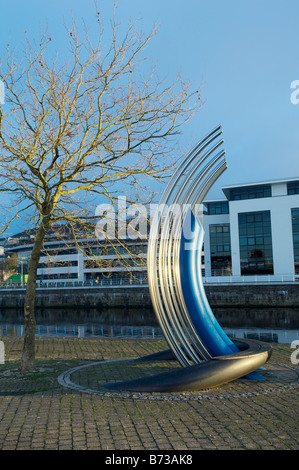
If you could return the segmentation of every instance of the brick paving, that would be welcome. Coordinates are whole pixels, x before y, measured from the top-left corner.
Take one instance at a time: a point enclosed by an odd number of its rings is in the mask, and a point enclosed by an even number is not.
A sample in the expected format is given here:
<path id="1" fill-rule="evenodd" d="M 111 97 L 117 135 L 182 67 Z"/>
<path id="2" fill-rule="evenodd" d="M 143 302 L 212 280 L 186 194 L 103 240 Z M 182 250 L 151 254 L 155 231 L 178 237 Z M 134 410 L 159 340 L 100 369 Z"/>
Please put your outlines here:
<path id="1" fill-rule="evenodd" d="M 36 338 L 37 363 L 34 371 L 23 373 L 18 370 L 23 340 L 19 337 L 2 337 L 5 347 L 5 363 L 0 365 L 0 450 L 203 450 L 298 450 L 298 366 L 292 364 L 290 358 L 293 351 L 289 345 L 273 345 L 273 353 L 264 373 L 268 380 L 256 382 L 240 380 L 215 389 L 198 392 L 175 394 L 132 394 L 124 392 L 109 392 L 101 387 L 101 383 L 132 375 L 156 372 L 175 367 L 174 362 L 135 367 L 126 358 L 138 357 L 165 349 L 166 345 L 163 340 L 121 339 L 44 338 Z"/>

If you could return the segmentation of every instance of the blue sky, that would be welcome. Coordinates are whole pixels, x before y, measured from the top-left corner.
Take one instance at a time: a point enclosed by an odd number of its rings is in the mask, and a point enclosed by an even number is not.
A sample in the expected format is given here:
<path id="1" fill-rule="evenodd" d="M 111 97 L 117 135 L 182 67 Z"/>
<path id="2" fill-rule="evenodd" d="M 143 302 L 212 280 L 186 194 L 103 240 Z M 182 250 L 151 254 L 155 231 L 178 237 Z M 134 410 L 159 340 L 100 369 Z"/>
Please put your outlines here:
<path id="1" fill-rule="evenodd" d="M 139 19 L 139 26 L 148 33 L 155 24 L 159 24 L 160 30 L 147 49 L 147 53 L 155 64 L 160 75 L 175 78 L 178 71 L 193 84 L 195 89 L 200 86 L 204 104 L 200 112 L 183 129 L 182 147 L 187 150 L 216 125 L 222 123 L 228 164 L 228 168 L 211 192 L 208 198 L 224 196 L 220 188 L 225 185 L 299 176 L 299 106 L 291 103 L 291 82 L 299 79 L 299 0 L 293 0 L 225 0 L 187 0 L 183 1 L 173 0 L 118 0 L 118 17 L 126 24 L 129 19 Z M 43 2 L 36 0 L 14 0 L 7 2 L 1 0 L 0 37 L 2 51 L 8 39 L 16 45 L 24 38 L 24 30 L 33 38 L 38 38 L 39 32 L 48 25 L 50 31 L 63 48 L 65 22 L 69 23 L 72 15 L 78 23 L 84 19 L 91 34 L 95 25 L 95 15 L 94 0 L 50 0 Z M 113 9 L 113 0 L 101 0 L 98 4 L 104 23 L 108 29 Z"/>

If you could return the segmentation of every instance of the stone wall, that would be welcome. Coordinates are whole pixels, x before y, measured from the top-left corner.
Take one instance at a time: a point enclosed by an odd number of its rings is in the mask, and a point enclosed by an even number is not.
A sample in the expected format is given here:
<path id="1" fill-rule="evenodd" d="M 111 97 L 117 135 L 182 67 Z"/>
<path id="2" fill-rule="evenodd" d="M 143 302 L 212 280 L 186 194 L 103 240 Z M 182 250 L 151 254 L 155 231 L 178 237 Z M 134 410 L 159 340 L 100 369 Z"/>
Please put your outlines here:
<path id="1" fill-rule="evenodd" d="M 284 284 L 268 285 L 229 285 L 223 286 L 219 285 L 215 286 L 206 286 L 205 290 L 211 306 L 228 307 L 268 307 L 299 307 L 299 284 Z"/>
<path id="2" fill-rule="evenodd" d="M 95 308 L 100 309 L 110 307 L 142 307 L 146 308 L 151 306 L 151 301 L 148 287 L 144 286 L 127 286 L 129 287 L 71 288 L 61 288 L 37 289 L 36 302 L 36 306 L 40 308 Z M 299 307 L 299 284 L 290 284 L 268 285 L 228 285 L 206 286 L 205 289 L 211 307 Z M 3 290 L 0 290 L 0 308 L 22 308 L 24 304 L 25 293 L 24 289 Z"/>

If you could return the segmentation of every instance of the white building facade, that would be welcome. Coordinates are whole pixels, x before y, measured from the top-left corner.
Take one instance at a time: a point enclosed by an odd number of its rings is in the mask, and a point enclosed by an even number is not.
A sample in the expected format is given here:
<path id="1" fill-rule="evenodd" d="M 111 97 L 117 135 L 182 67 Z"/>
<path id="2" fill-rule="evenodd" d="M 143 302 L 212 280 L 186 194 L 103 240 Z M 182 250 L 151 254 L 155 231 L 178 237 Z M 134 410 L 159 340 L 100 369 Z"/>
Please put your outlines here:
<path id="1" fill-rule="evenodd" d="M 203 221 L 205 233 L 204 244 L 205 274 L 206 278 L 217 276 L 231 276 L 235 278 L 251 276 L 266 276 L 270 279 L 285 280 L 295 280 L 299 275 L 299 178 L 230 186 L 222 188 L 226 198 L 222 200 L 205 202 L 205 206 Z"/>

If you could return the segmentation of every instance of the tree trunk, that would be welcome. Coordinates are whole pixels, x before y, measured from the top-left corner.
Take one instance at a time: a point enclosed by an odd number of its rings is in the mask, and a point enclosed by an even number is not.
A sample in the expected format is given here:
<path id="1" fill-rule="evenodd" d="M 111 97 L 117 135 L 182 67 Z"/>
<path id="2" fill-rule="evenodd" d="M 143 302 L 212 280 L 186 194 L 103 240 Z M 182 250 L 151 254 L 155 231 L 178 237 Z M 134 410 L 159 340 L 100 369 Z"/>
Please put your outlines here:
<path id="1" fill-rule="evenodd" d="M 45 236 L 49 223 L 45 223 L 45 219 L 38 229 L 31 254 L 28 269 L 28 277 L 26 289 L 26 293 L 24 311 L 24 323 L 25 329 L 23 349 L 21 360 L 20 370 L 25 371 L 32 370 L 35 366 L 35 327 L 36 325 L 35 314 L 36 281 L 38 264 L 39 262 Z"/>

